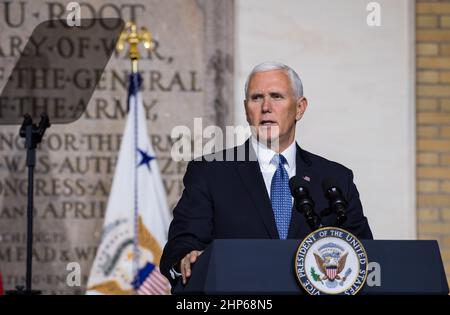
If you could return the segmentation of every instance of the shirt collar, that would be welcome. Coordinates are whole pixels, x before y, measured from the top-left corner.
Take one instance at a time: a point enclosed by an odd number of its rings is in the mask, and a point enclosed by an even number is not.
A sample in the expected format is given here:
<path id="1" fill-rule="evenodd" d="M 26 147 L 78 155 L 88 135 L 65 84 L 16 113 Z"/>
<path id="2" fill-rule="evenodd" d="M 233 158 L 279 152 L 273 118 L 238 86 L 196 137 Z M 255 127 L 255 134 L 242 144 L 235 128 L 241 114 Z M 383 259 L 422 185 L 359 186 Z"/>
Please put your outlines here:
<path id="1" fill-rule="evenodd" d="M 271 165 L 271 161 L 276 152 L 270 149 L 266 146 L 260 142 L 253 136 L 251 136 L 251 142 L 254 150 L 258 159 L 258 161 L 263 168 L 269 167 Z M 294 141 L 281 153 L 286 159 L 288 168 L 291 169 L 296 167 L 296 142 Z"/>

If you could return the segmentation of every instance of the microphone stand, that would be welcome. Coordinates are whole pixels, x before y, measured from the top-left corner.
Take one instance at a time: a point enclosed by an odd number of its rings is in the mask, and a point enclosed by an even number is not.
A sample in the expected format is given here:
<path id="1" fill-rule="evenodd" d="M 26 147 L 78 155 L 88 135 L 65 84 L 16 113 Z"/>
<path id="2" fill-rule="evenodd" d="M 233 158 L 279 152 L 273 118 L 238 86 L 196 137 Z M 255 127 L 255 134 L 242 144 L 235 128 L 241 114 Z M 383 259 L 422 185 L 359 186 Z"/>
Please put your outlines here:
<path id="1" fill-rule="evenodd" d="M 37 290 L 32 290 L 32 275 L 33 231 L 33 212 L 34 168 L 36 164 L 36 147 L 41 141 L 47 128 L 51 126 L 49 120 L 47 113 L 42 113 L 40 121 L 38 125 L 34 124 L 30 115 L 25 113 L 24 119 L 19 132 L 21 138 L 25 138 L 25 146 L 27 150 L 26 161 L 28 169 L 28 180 L 27 203 L 27 244 L 26 267 L 26 284 L 25 288 L 22 286 L 16 286 L 16 290 L 7 291 L 6 294 L 11 295 L 34 295 L 41 294 L 41 291 Z"/>

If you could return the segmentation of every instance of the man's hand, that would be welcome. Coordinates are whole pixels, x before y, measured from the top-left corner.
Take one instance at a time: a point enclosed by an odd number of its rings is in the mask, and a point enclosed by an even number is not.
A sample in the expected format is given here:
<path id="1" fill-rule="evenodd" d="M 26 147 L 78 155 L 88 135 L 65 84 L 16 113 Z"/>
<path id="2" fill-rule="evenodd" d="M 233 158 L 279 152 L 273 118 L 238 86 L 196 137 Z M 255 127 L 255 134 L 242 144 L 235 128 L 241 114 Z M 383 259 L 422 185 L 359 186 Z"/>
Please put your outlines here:
<path id="1" fill-rule="evenodd" d="M 191 275 L 191 265 L 196 262 L 197 258 L 201 255 L 203 251 L 194 250 L 189 253 L 181 260 L 180 264 L 180 268 L 182 276 L 182 280 L 184 285 L 186 284 L 187 280 Z"/>

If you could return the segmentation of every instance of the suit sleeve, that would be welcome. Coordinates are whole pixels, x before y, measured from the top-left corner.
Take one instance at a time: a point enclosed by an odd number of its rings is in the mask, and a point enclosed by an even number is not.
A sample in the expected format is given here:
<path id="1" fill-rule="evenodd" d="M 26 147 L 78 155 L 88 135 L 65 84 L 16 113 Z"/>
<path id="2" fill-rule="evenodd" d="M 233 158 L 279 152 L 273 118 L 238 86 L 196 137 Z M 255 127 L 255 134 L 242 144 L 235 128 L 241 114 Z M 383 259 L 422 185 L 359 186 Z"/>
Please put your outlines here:
<path id="1" fill-rule="evenodd" d="M 183 181 L 185 187 L 181 197 L 173 212 L 173 219 L 169 228 L 168 241 L 163 251 L 160 264 L 161 271 L 171 282 L 170 269 L 184 257 L 188 253 L 193 250 L 204 250 L 213 238 L 213 204 L 209 193 L 207 173 L 208 164 L 204 161 L 191 161 L 188 165 Z"/>
<path id="2" fill-rule="evenodd" d="M 359 195 L 359 193 L 353 180 L 354 176 L 352 171 L 348 170 L 349 174 L 347 177 L 347 196 L 346 196 L 348 204 L 347 215 L 347 221 L 343 224 L 343 228 L 349 231 L 359 238 L 364 239 L 374 239 L 366 217 L 364 216 L 362 206 Z"/>

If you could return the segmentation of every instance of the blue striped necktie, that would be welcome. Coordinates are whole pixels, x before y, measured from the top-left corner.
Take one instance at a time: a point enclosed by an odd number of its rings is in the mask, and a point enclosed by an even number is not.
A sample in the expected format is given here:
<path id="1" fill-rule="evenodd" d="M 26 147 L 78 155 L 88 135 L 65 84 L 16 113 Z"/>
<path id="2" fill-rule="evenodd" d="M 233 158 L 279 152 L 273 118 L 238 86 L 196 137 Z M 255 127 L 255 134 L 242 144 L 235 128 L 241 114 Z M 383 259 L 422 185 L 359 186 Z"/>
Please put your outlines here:
<path id="1" fill-rule="evenodd" d="M 292 201 L 289 186 L 289 176 L 284 166 L 285 163 L 287 163 L 286 159 L 283 155 L 275 154 L 272 160 L 272 163 L 276 164 L 277 168 L 273 176 L 271 184 L 271 201 L 276 224 L 280 239 L 285 239 L 287 238 L 291 217 L 292 205 Z"/>

